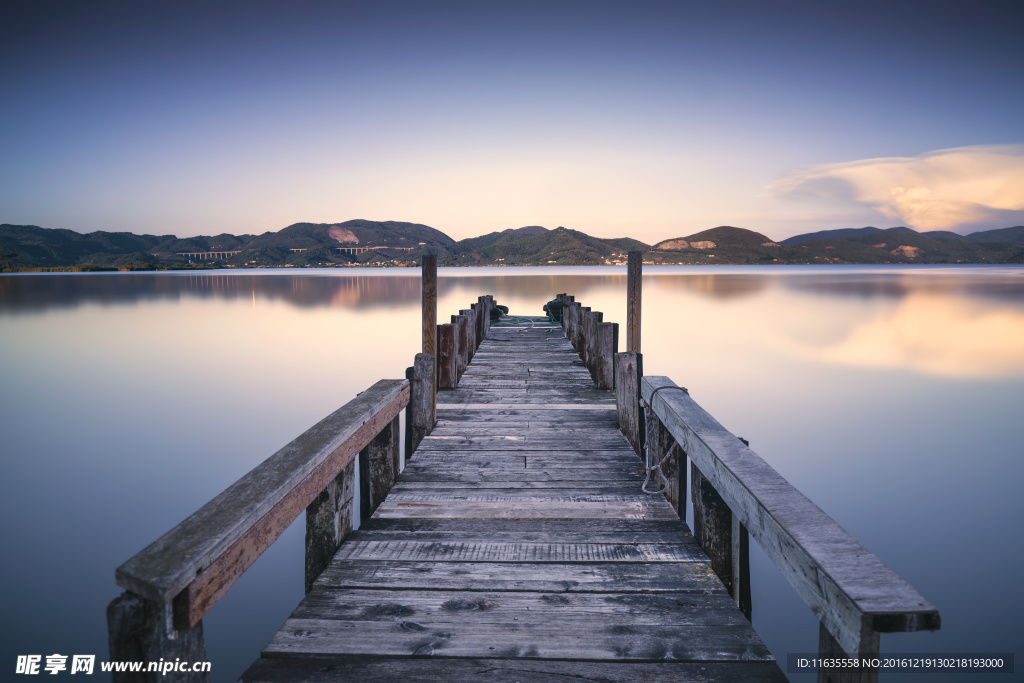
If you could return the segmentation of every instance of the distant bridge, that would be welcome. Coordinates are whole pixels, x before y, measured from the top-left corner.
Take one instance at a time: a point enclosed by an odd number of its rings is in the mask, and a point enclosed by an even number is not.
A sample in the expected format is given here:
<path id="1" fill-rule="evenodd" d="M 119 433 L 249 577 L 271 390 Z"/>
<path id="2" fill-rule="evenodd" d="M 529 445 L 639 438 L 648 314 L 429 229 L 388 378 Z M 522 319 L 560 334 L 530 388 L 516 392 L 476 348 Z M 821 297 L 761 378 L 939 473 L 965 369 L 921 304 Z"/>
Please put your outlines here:
<path id="1" fill-rule="evenodd" d="M 242 252 L 239 250 L 233 250 L 231 251 L 215 251 L 193 252 L 178 252 L 176 255 L 189 258 L 191 260 L 206 260 L 227 259 Z"/>

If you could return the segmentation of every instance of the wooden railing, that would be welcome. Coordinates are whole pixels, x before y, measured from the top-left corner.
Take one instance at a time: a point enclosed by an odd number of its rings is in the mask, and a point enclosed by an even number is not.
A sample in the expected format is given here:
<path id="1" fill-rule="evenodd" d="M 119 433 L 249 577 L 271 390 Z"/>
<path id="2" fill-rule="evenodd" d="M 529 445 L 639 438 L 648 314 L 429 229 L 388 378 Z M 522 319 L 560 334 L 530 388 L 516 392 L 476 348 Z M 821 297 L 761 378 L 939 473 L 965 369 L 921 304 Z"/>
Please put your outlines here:
<path id="1" fill-rule="evenodd" d="M 368 519 L 387 495 L 400 471 L 399 414 L 406 408 L 405 454 L 408 459 L 435 426 L 437 387 L 454 388 L 488 330 L 494 299 L 488 295 L 453 317 L 450 324 L 436 325 L 436 259 L 426 256 L 423 269 L 423 352 L 418 353 L 404 380 L 380 380 L 263 462 L 175 527 L 119 567 L 114 578 L 125 591 L 107 609 L 111 661 L 204 661 L 206 657 L 201 618 L 302 512 L 306 511 L 305 586 L 307 593 L 353 529 L 356 461 L 358 457 L 361 519 Z M 157 681 L 159 673 L 115 673 L 116 681 Z M 189 674 L 181 680 L 206 681 L 207 674 Z"/>
<path id="2" fill-rule="evenodd" d="M 639 330 L 640 310 L 640 254 L 631 252 L 628 278 L 629 349 L 614 355 L 614 385 L 620 429 L 638 452 L 650 462 L 660 462 L 668 483 L 664 494 L 682 519 L 686 520 L 687 457 L 690 461 L 694 536 L 710 558 L 712 567 L 748 619 L 751 614 L 748 538 L 752 536 L 819 619 L 819 652 L 826 657 L 877 657 L 881 633 L 939 629 L 939 611 L 749 448 L 748 443 L 729 432 L 668 377 L 643 375 Z M 570 296 L 559 295 L 569 308 L 563 319 L 565 330 L 586 363 L 594 334 L 588 311 Z M 858 669 L 819 674 L 819 681 L 876 681 L 877 669 Z M 645 406 L 652 419 L 644 420 Z"/>

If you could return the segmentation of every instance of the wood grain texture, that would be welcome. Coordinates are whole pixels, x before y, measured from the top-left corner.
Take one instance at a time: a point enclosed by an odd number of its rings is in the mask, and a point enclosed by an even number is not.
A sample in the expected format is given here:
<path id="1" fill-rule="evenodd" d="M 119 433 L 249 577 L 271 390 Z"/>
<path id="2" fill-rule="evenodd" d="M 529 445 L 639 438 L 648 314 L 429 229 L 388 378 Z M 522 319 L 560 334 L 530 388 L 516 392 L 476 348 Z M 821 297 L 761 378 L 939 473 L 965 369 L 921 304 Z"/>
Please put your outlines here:
<path id="1" fill-rule="evenodd" d="M 435 255 L 423 255 L 421 265 L 422 330 L 422 352 L 433 355 L 437 353 L 435 330 L 437 322 L 437 259 Z"/>
<path id="2" fill-rule="evenodd" d="M 642 292 L 642 272 L 643 254 L 639 251 L 629 251 L 627 259 L 627 343 L 626 351 L 639 354 L 641 350 L 641 314 Z"/>
<path id="3" fill-rule="evenodd" d="M 703 475 L 800 595 L 845 652 L 858 653 L 874 632 L 913 631 L 940 627 L 938 610 L 779 474 L 773 468 L 699 406 L 685 391 L 661 391 L 654 397 L 653 409 Z M 648 401 L 655 388 L 676 385 L 666 376 L 644 377 L 641 390 Z"/>
<path id="4" fill-rule="evenodd" d="M 416 354 L 413 367 L 407 369 L 406 375 L 410 385 L 410 399 L 406 412 L 406 455 L 407 459 L 412 457 L 423 438 L 431 432 L 436 421 L 436 393 L 435 370 L 436 356 L 429 354 Z"/>
<path id="5" fill-rule="evenodd" d="M 453 389 L 457 386 L 458 378 L 458 339 L 455 326 L 450 323 L 437 325 L 438 349 L 438 389 Z"/>
<path id="6" fill-rule="evenodd" d="M 313 584 L 332 559 L 346 536 L 352 532 L 354 520 L 355 460 L 352 460 L 342 471 L 317 497 L 306 509 L 305 558 L 305 589 L 308 594 Z"/>
<path id="7" fill-rule="evenodd" d="M 619 425 L 620 429 L 632 445 L 637 454 L 641 454 L 642 434 L 643 428 L 639 403 L 639 382 L 642 375 L 642 355 L 630 352 L 615 355 L 615 387 L 614 392 Z"/>
<path id="8" fill-rule="evenodd" d="M 643 468 L 634 448 L 619 429 L 614 393 L 597 388 L 562 329 L 535 317 L 516 324 L 491 327 L 456 388 L 442 393 L 434 430 L 420 441 L 415 455 L 370 518 L 347 539 L 243 680 L 315 680 L 321 672 L 309 662 L 335 662 L 337 676 L 398 678 L 421 675 L 416 662 L 430 661 L 434 678 L 468 679 L 466 662 L 514 662 L 515 680 L 540 680 L 566 672 L 614 673 L 614 680 L 655 680 L 714 671 L 719 679 L 779 680 L 779 669 L 712 569 L 706 556 L 666 498 L 642 493 Z M 481 313 L 494 303 L 491 297 L 479 298 Z M 589 338 L 599 337 L 597 325 Z"/>

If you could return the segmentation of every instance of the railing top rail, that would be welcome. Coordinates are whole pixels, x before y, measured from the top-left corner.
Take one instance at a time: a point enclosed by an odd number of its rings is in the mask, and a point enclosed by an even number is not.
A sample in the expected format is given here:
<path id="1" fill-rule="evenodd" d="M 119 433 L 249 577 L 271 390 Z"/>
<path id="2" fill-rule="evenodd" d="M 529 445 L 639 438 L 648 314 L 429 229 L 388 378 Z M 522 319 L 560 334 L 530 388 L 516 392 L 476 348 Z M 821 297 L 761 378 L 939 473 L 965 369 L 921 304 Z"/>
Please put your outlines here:
<path id="1" fill-rule="evenodd" d="M 641 395 L 690 458 L 827 629 L 847 652 L 855 655 L 870 632 L 913 631 L 940 627 L 938 610 L 770 466 L 766 462 L 703 409 L 683 390 L 658 391 L 651 402 L 655 389 L 676 385 L 666 376 L 646 376 L 641 382 Z"/>
<path id="2" fill-rule="evenodd" d="M 188 609 L 195 621 L 311 502 L 323 489 L 409 402 L 409 380 L 380 380 L 355 398 L 313 426 L 253 469 L 179 524 L 116 569 L 116 581 L 121 587 L 161 604 L 169 605 L 186 588 L 206 582 L 206 604 L 202 610 Z M 217 567 L 216 576 L 205 576 Z"/>

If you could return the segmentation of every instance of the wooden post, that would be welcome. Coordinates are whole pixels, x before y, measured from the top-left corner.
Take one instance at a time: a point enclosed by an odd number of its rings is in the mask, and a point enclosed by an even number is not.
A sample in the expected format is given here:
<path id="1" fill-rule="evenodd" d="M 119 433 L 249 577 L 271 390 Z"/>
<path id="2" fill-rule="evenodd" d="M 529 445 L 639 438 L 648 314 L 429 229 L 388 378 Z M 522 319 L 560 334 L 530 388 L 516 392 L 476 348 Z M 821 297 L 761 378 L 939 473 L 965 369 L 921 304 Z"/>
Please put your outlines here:
<path id="1" fill-rule="evenodd" d="M 477 303 L 470 305 L 475 312 L 475 321 L 476 323 L 475 338 L 476 345 L 479 350 L 479 348 L 486 334 L 485 317 L 485 307 L 481 297 Z"/>
<path id="2" fill-rule="evenodd" d="M 469 360 L 469 351 L 468 317 L 461 315 L 451 315 L 452 324 L 455 326 L 456 332 L 457 360 L 457 381 L 459 380 L 467 368 Z"/>
<path id="3" fill-rule="evenodd" d="M 467 353 L 467 364 L 472 359 L 476 352 L 477 345 L 476 340 L 476 319 L 474 309 L 461 309 L 459 314 L 467 318 L 467 343 L 466 347 Z"/>
<path id="4" fill-rule="evenodd" d="M 615 354 L 615 369 L 614 376 L 616 403 L 619 425 L 620 429 L 630 442 L 637 454 L 641 456 L 642 431 L 643 429 L 639 404 L 639 389 L 640 379 L 643 375 L 642 370 L 642 354 L 630 352 Z"/>
<path id="5" fill-rule="evenodd" d="M 599 389 L 610 390 L 614 388 L 615 381 L 614 376 L 614 357 L 618 350 L 618 334 L 619 328 L 617 323 L 609 323 L 601 322 L 598 328 L 598 334 L 599 340 L 597 354 L 597 365 L 595 383 Z"/>
<path id="6" fill-rule="evenodd" d="M 193 627 L 168 634 L 166 625 L 170 620 L 168 613 L 170 606 L 151 601 L 127 590 L 108 604 L 107 613 L 110 661 L 141 661 L 145 662 L 172 661 L 195 662 L 208 661 L 201 620 Z M 113 672 L 111 680 L 117 683 L 156 683 L 168 680 L 159 672 Z M 178 672 L 173 679 L 193 683 L 206 683 L 209 679 L 209 672 Z"/>
<path id="7" fill-rule="evenodd" d="M 454 325 L 450 324 L 437 325 L 438 345 L 438 389 L 455 389 L 457 384 L 457 358 L 458 354 L 456 330 Z"/>
<path id="8" fill-rule="evenodd" d="M 430 354 L 435 357 L 435 361 L 432 365 L 432 370 L 436 373 L 438 366 L 436 362 L 437 350 L 436 330 L 437 312 L 437 260 L 435 255 L 423 255 L 422 260 L 421 276 L 422 286 L 422 353 Z M 430 385 L 431 389 L 431 416 L 436 415 L 436 399 L 437 383 L 436 376 L 431 379 Z"/>
<path id="9" fill-rule="evenodd" d="M 642 251 L 629 251 L 628 255 L 627 280 L 627 352 L 641 353 L 641 304 L 642 282 Z"/>
<path id="10" fill-rule="evenodd" d="M 563 307 L 563 325 L 567 339 L 569 339 L 571 345 L 575 331 L 574 328 L 574 318 L 577 304 L 574 302 L 567 302 Z"/>
<path id="11" fill-rule="evenodd" d="M 423 438 L 431 432 L 436 420 L 436 405 L 433 401 L 436 371 L 435 370 L 436 358 L 433 354 L 421 353 L 415 355 L 414 366 L 406 369 L 406 377 L 410 382 L 410 402 L 406 409 L 406 459 L 411 458 Z"/>
<path id="12" fill-rule="evenodd" d="M 876 683 L 879 679 L 879 670 L 874 667 L 843 667 L 845 668 L 819 669 L 818 674 L 818 683 Z M 843 658 L 851 658 L 851 653 L 846 653 L 824 625 L 819 623 L 819 656 L 824 659 Z M 880 646 L 880 634 L 864 626 L 862 630 L 860 651 L 852 655 L 861 658 L 873 659 L 878 657 Z"/>
<path id="13" fill-rule="evenodd" d="M 394 466 L 398 449 L 399 424 L 397 416 L 359 453 L 361 507 L 361 517 L 363 521 L 369 519 L 390 490 L 397 475 Z"/>
<path id="14" fill-rule="evenodd" d="M 586 362 L 586 344 L 588 329 L 588 318 L 591 312 L 591 307 L 581 307 L 577 322 L 577 332 L 575 344 L 576 350 L 585 364 Z"/>
<path id="15" fill-rule="evenodd" d="M 694 512 L 693 529 L 694 536 L 711 560 L 711 568 L 722 581 L 729 592 L 733 595 L 733 516 L 731 510 L 711 484 L 694 464 L 691 464 L 691 498 Z"/>
<path id="16" fill-rule="evenodd" d="M 435 335 L 435 327 L 437 323 L 437 266 L 436 255 L 424 255 L 422 259 L 422 353 L 435 354 L 437 350 Z"/>
<path id="17" fill-rule="evenodd" d="M 603 313 L 598 311 L 593 311 L 588 318 L 586 349 L 587 366 L 595 383 L 597 382 L 599 363 L 599 353 L 600 345 L 599 330 L 603 320 Z"/>
<path id="18" fill-rule="evenodd" d="M 346 536 L 352 531 L 354 515 L 353 504 L 355 481 L 355 463 L 353 459 L 306 509 L 305 560 L 305 590 L 308 594 L 315 581 L 331 561 Z"/>

